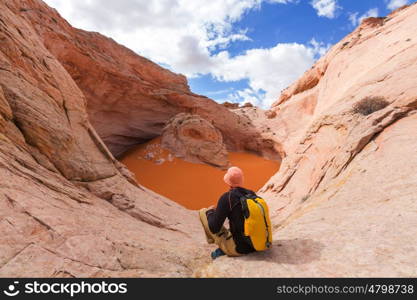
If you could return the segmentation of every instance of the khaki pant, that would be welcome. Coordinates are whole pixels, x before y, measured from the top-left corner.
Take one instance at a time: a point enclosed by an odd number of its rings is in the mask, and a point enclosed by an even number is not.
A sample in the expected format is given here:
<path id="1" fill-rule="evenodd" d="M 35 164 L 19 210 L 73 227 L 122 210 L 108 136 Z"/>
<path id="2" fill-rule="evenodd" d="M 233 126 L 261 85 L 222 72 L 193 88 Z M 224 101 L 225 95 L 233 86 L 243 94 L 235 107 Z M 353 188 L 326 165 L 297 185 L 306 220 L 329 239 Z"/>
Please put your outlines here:
<path id="1" fill-rule="evenodd" d="M 237 252 L 235 243 L 232 236 L 231 232 L 223 226 L 218 233 L 214 234 L 210 231 L 206 214 L 207 208 L 199 209 L 199 217 L 205 232 L 206 238 L 208 243 L 211 244 L 215 243 L 227 256 L 238 256 L 242 255 Z"/>

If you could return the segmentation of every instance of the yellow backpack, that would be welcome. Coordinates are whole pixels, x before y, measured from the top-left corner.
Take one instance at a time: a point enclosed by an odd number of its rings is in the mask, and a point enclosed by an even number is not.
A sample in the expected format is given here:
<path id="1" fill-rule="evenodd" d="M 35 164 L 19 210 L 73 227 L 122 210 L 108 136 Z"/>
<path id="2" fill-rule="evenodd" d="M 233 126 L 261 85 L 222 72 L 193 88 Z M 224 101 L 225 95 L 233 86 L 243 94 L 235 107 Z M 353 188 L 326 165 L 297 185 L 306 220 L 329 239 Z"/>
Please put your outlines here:
<path id="1" fill-rule="evenodd" d="M 269 210 L 267 205 L 265 201 L 261 198 L 255 194 L 248 194 L 240 198 L 244 219 L 244 234 L 247 239 L 252 245 L 256 251 L 263 251 L 269 249 L 272 245 L 272 231 L 271 224 L 269 216 Z"/>

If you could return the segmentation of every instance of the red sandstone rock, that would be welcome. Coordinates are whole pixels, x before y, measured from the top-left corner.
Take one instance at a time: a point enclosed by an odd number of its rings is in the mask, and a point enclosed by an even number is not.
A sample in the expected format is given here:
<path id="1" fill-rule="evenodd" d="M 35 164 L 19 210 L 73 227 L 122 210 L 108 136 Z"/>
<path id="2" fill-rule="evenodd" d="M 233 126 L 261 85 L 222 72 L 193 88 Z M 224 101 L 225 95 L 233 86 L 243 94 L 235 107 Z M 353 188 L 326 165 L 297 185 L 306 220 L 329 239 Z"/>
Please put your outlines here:
<path id="1" fill-rule="evenodd" d="M 45 47 L 32 27 L 21 15 L 22 2 L 14 1 L 2 1 L 0 7 L 0 277 L 43 277 L 66 276 L 79 277 L 102 276 L 183 276 L 190 273 L 186 266 L 198 253 L 197 246 L 200 237 L 195 214 L 164 198 L 138 185 L 124 167 L 116 161 L 88 122 L 84 96 L 68 73 Z M 179 264 L 177 253 L 181 253 L 184 263 Z M 176 240 L 178 244 L 168 246 L 170 238 Z"/>
<path id="2" fill-rule="evenodd" d="M 266 117 L 269 119 L 275 118 L 277 114 L 276 111 L 272 110 L 269 110 L 265 112 Z"/>
<path id="3" fill-rule="evenodd" d="M 224 102 L 223 101 L 222 105 L 227 108 L 230 109 L 234 109 L 239 108 L 239 103 L 235 103 L 227 102 L 228 101 Z"/>
<path id="4" fill-rule="evenodd" d="M 122 58 L 120 47 L 98 35 L 75 30 L 39 1 L 0 1 L 0 276 L 72 277 L 106 276 L 220 276 L 367 277 L 417 276 L 416 227 L 417 109 L 416 94 L 417 44 L 412 29 L 417 27 L 417 5 L 399 10 L 384 19 L 364 21 L 361 26 L 334 47 L 312 69 L 285 91 L 285 99 L 274 104 L 270 111 L 279 113 L 269 120 L 264 111 L 255 107 L 238 108 L 234 114 L 225 113 L 209 100 L 184 92 L 180 77 L 161 71 L 149 61 L 148 71 L 140 70 L 150 83 L 145 87 L 129 81 L 129 75 L 119 73 L 117 60 L 104 64 L 99 51 L 91 52 L 92 45 L 113 45 Z M 260 149 L 272 149 L 284 158 L 280 171 L 261 189 L 260 194 L 268 200 L 274 227 L 273 250 L 237 258 L 222 257 L 211 263 L 208 257 L 210 247 L 203 244 L 203 235 L 196 214 L 136 184 L 127 170 L 115 160 L 87 120 L 86 100 L 75 82 L 54 56 L 85 56 L 79 49 L 85 49 L 94 59 L 85 58 L 88 65 L 116 71 L 100 87 L 117 97 L 112 84 L 128 81 L 144 97 L 162 95 L 160 100 L 150 100 L 151 108 L 143 117 L 150 116 L 152 109 L 160 108 L 158 101 L 167 101 L 174 110 L 164 111 L 164 122 L 180 111 L 191 111 L 211 122 L 221 131 L 228 147 Z M 374 96 L 383 97 L 390 104 L 365 116 L 354 109 L 357 103 Z M 89 85 L 97 84 L 97 78 L 92 75 L 90 83 L 76 76 L 77 65 L 72 72 L 62 57 L 62 62 L 85 93 Z M 150 136 L 160 134 L 162 126 L 150 132 L 148 123 L 140 123 Z M 120 144 L 111 139 L 107 142 L 123 149 L 129 144 L 124 138 Z M 123 120 L 102 112 L 104 120 Z M 76 39 L 71 30 L 86 39 Z M 144 137 L 134 135 L 135 142 Z M 56 54 L 52 55 L 43 42 Z"/>
<path id="5" fill-rule="evenodd" d="M 225 107 L 208 98 L 190 92 L 186 79 L 183 75 L 175 74 L 140 56 L 101 34 L 80 30 L 72 27 L 56 12 L 40 1 L 34 0 L 21 0 L 16 2 L 15 11 L 31 23 L 46 47 L 62 64 L 86 96 L 89 119 L 99 135 L 116 158 L 133 146 L 144 142 L 160 135 L 165 125 L 172 117 L 181 112 L 195 113 L 212 122 L 215 127 L 221 131 L 228 150 L 239 151 L 247 149 L 262 154 L 263 149 L 251 147 L 263 144 L 256 129 L 239 122 L 239 118 Z M 247 146 L 247 141 L 258 141 Z"/>
<path id="6" fill-rule="evenodd" d="M 228 154 L 220 131 L 214 127 L 211 123 L 197 115 L 193 115 L 184 113 L 180 113 L 171 120 L 164 129 L 161 142 L 163 147 L 178 157 L 180 157 L 188 161 L 198 163 L 202 162 L 219 167 L 225 168 L 229 165 Z"/>
<path id="7" fill-rule="evenodd" d="M 247 102 L 243 104 L 242 107 L 246 108 L 250 107 L 254 107 L 253 104 L 249 103 L 251 102 Z"/>
<path id="8" fill-rule="evenodd" d="M 359 276 L 404 277 L 417 275 L 417 254 L 415 250 L 417 231 L 417 203 L 414 198 L 417 193 L 417 79 L 417 40 L 411 28 L 417 28 L 417 4 L 407 8 L 394 12 L 386 18 L 375 18 L 364 20 L 360 26 L 336 45 L 297 81 L 285 91 L 270 110 L 279 112 L 275 118 L 266 120 L 265 115 L 248 110 L 240 112 L 249 117 L 257 128 L 270 129 L 262 131 L 263 137 L 272 139 L 281 146 L 283 161 L 279 172 L 269 180 L 259 193 L 268 200 L 275 230 L 273 251 L 253 255 L 237 260 L 220 259 L 200 271 L 199 276 L 296 276 L 354 277 Z M 372 101 L 385 98 L 388 105 L 373 105 Z"/>

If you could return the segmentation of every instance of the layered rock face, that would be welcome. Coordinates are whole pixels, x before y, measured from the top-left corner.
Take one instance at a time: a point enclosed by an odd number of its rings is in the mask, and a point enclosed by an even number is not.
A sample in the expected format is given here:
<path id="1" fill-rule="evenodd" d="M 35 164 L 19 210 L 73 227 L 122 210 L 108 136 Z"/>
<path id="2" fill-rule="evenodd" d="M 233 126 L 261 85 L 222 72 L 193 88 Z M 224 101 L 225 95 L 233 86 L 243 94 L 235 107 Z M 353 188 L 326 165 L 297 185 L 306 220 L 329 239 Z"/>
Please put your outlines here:
<path id="1" fill-rule="evenodd" d="M 20 14 L 31 23 L 49 51 L 58 59 L 75 81 L 86 97 L 87 101 L 87 109 L 90 121 L 111 152 L 117 157 L 133 146 L 142 143 L 160 135 L 167 122 L 178 113 L 185 112 L 199 115 L 211 122 L 223 135 L 224 141 L 230 151 L 248 150 L 279 159 L 268 141 L 264 141 L 249 120 L 242 119 L 221 105 L 208 98 L 191 93 L 185 77 L 171 72 L 136 54 L 132 51 L 97 33 L 75 29 L 61 18 L 59 14 L 40 1 L 36 0 L 20 0 L 16 6 Z"/>
<path id="2" fill-rule="evenodd" d="M 192 273 L 188 264 L 193 264 L 192 258 L 198 255 L 195 244 L 199 241 L 195 215 L 180 206 L 138 185 L 124 167 L 114 159 L 88 121 L 84 96 L 71 77 L 44 45 L 31 24 L 21 16 L 27 12 L 19 1 L 1 1 L 0 6 L 0 231 L 0 276 L 34 276 L 38 277 L 69 276 L 182 276 Z"/>
<path id="3" fill-rule="evenodd" d="M 208 99 L 189 93 L 183 78 L 162 69 L 98 34 L 76 30 L 40 1 L 0 1 L 0 276 L 75 277 L 104 276 L 297 276 L 417 276 L 417 203 L 414 198 L 417 193 L 417 83 L 417 40 L 412 29 L 417 27 L 417 4 L 397 11 L 386 18 L 367 18 L 355 31 L 333 47 L 312 69 L 285 91 L 271 109 L 264 111 L 256 107 L 222 108 Z M 269 203 L 274 230 L 274 244 L 270 251 L 234 258 L 221 257 L 212 262 L 208 256 L 213 247 L 207 246 L 196 214 L 137 184 L 127 170 L 112 155 L 119 154 L 133 144 L 160 134 L 167 123 L 181 111 L 200 117 L 189 117 L 192 122 L 202 117 L 214 127 L 204 125 L 200 131 L 214 136 L 214 145 L 221 145 L 216 130 L 220 131 L 226 147 L 274 154 L 284 158 L 280 170 L 259 192 Z M 89 122 L 89 117 L 111 149 L 111 153 Z M 149 121 L 154 112 L 161 118 L 154 125 Z"/>
<path id="4" fill-rule="evenodd" d="M 412 29 L 417 27 L 417 4 L 398 10 L 385 18 L 371 18 L 364 20 L 357 29 L 337 44 L 296 82 L 285 91 L 267 114 L 248 109 L 239 112 L 253 118 L 253 123 L 260 128 L 270 128 L 262 133 L 282 145 L 281 153 L 284 158 L 280 171 L 261 189 L 261 195 L 268 199 L 275 228 L 274 247 L 271 251 L 233 260 L 220 259 L 201 271 L 201 276 L 388 276 L 417 276 L 417 203 L 415 197 L 417 193 L 417 79 L 417 39 Z"/>
<path id="5" fill-rule="evenodd" d="M 202 162 L 218 167 L 223 168 L 229 167 L 228 153 L 224 144 L 221 132 L 217 129 L 208 121 L 196 115 L 180 113 L 168 123 L 168 125 L 164 128 L 162 136 L 162 146 L 178 157 L 182 158 L 188 161 L 197 163 Z"/>

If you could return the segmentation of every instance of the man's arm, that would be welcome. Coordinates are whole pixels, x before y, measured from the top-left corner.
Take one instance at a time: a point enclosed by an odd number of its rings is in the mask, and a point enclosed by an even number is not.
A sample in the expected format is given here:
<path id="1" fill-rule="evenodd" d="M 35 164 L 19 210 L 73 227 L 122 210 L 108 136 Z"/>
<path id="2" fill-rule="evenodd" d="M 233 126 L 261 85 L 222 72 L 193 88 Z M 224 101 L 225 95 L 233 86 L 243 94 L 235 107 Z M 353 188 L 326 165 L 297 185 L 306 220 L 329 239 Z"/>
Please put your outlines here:
<path id="1" fill-rule="evenodd" d="M 214 209 L 208 210 L 206 214 L 207 216 L 209 228 L 212 233 L 218 233 L 223 225 L 224 222 L 226 218 L 229 213 L 230 208 L 228 202 L 228 196 L 227 198 L 228 193 L 226 193 L 222 195 L 218 201 L 216 209 Z"/>

